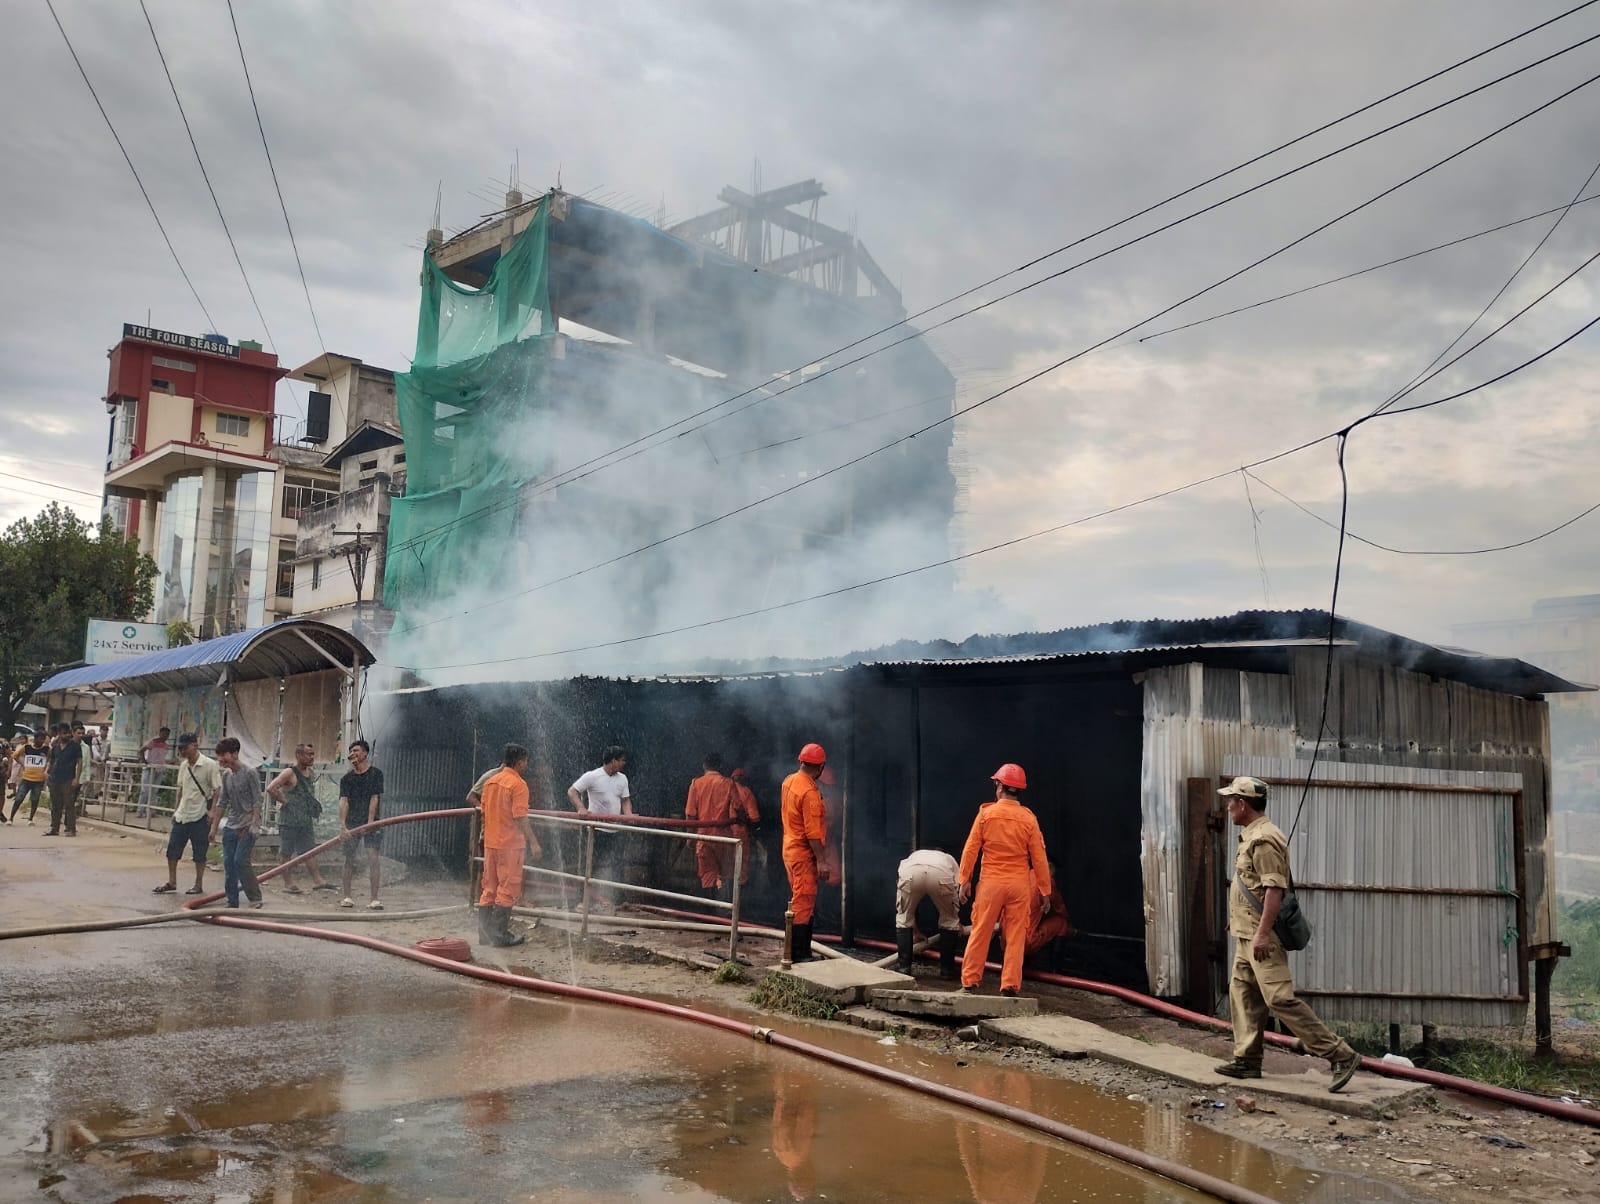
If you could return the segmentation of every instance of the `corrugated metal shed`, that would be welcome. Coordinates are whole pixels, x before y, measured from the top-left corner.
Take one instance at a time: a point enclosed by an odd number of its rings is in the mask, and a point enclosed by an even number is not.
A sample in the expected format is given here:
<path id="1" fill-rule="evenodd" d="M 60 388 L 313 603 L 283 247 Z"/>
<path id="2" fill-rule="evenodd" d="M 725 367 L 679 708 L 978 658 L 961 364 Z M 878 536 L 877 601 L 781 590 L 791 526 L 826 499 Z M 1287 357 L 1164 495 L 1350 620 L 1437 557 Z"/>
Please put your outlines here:
<path id="1" fill-rule="evenodd" d="M 116 691 L 141 694 L 216 684 L 225 666 L 231 680 L 283 677 L 335 667 L 349 668 L 371 665 L 375 658 L 369 649 L 353 635 L 327 623 L 301 618 L 290 618 L 262 627 L 133 658 L 62 671 L 43 682 L 35 694 L 71 690 Z"/>

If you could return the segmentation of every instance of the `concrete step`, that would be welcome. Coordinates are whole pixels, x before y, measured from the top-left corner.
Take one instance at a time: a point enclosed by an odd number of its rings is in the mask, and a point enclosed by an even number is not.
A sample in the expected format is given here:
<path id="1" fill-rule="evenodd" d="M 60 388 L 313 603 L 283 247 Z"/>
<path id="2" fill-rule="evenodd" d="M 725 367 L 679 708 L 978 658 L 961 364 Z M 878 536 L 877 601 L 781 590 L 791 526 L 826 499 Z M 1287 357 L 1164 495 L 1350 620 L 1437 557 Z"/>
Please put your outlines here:
<path id="1" fill-rule="evenodd" d="M 948 1036 L 950 1031 L 947 1026 L 884 1011 L 868 1005 L 855 1005 L 841 1010 L 835 1014 L 834 1019 L 868 1031 L 896 1033 L 908 1039 L 937 1039 Z"/>
<path id="2" fill-rule="evenodd" d="M 868 1000 L 874 1007 L 901 1014 L 955 1020 L 1025 1017 L 1037 1015 L 1039 1006 L 1037 999 L 1026 997 L 1014 998 L 983 994 L 968 995 L 955 991 L 879 988 L 869 992 Z"/>
<path id="3" fill-rule="evenodd" d="M 1305 1058 L 1306 1072 L 1297 1075 L 1267 1074 L 1260 1079 L 1236 1080 L 1217 1074 L 1213 1068 L 1226 1058 L 1164 1043 L 1151 1043 L 1111 1031 L 1090 1022 L 1058 1014 L 980 1022 L 980 1032 L 988 1039 L 1070 1057 L 1087 1056 L 1136 1068 L 1206 1090 L 1217 1096 L 1249 1095 L 1291 1100 L 1342 1114 L 1376 1119 L 1389 1110 L 1419 1103 L 1431 1092 L 1428 1086 L 1359 1071 L 1340 1093 L 1330 1093 L 1326 1061 Z"/>
<path id="4" fill-rule="evenodd" d="M 912 977 L 850 959 L 836 959 L 795 964 L 788 973 L 805 983 L 809 993 L 815 997 L 846 1005 L 865 1002 L 869 991 L 879 988 L 900 988 L 913 986 L 915 981 Z"/>

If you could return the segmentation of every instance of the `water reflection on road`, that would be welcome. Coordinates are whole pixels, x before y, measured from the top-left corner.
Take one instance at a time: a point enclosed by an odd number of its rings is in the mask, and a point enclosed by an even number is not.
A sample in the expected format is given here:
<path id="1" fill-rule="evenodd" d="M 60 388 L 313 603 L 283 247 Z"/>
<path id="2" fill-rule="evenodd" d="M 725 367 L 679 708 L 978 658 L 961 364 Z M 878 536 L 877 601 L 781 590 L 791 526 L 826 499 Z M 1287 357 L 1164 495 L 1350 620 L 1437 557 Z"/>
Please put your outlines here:
<path id="1" fill-rule="evenodd" d="M 1173 1185 L 1005 1124 L 721 1033 L 607 1007 L 547 1000 L 445 978 L 377 955 L 293 938 L 189 928 L 121 943 L 109 936 L 69 959 L 39 958 L 6 979 L 10 1025 L 0 1032 L 0 1199 L 289 1201 L 382 1199 L 584 1201 L 624 1198 L 747 1201 L 791 1200 L 1168 1201 L 1198 1198 Z M 1103 1098 L 1085 1088 L 983 1064 L 960 1068 L 913 1048 L 881 1050 L 853 1034 L 825 1039 L 1047 1114 L 1104 1131 L 1108 1109 L 1120 1140 L 1191 1157 L 1206 1169 L 1285 1200 L 1376 1198 L 1188 1122 L 1170 1109 Z"/>

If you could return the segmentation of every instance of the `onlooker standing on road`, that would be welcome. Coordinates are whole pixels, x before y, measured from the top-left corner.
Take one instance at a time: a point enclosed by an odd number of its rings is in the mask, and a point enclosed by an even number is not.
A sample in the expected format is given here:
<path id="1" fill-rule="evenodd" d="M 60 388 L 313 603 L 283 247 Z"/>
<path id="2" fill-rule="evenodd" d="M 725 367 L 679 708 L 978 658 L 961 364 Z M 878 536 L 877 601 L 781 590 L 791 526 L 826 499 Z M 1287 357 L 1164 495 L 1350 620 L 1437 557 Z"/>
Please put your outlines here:
<path id="1" fill-rule="evenodd" d="M 137 814 L 141 818 L 149 815 L 149 808 L 159 800 L 158 790 L 163 778 L 165 766 L 172 760 L 168 740 L 171 728 L 161 727 L 157 735 L 142 746 L 140 751 L 145 767 L 142 771 L 140 801 Z M 180 785 L 183 774 L 179 771 Z"/>
<path id="2" fill-rule="evenodd" d="M 240 758 L 240 743 L 237 738 L 225 737 L 216 744 L 217 760 L 223 772 L 221 786 L 210 821 L 209 839 L 214 841 L 221 827 L 227 907 L 238 908 L 241 886 L 253 909 L 263 907 L 261 888 L 251 866 L 251 853 L 261 825 L 261 786 L 255 769 L 242 765 Z"/>
<path id="3" fill-rule="evenodd" d="M 184 892 L 189 895 L 202 895 L 210 828 L 208 814 L 221 788 L 221 770 L 217 763 L 200 753 L 195 733 L 183 733 L 177 740 L 178 757 L 176 799 L 166 852 L 169 875 L 167 881 L 153 890 L 157 895 L 176 891 L 177 868 L 186 844 L 191 848 L 195 869 L 194 885 Z"/>
<path id="4" fill-rule="evenodd" d="M 29 799 L 28 824 L 33 825 L 43 788 L 45 784 L 50 752 L 42 732 L 34 731 L 28 743 L 14 754 L 14 764 L 20 766 L 20 775 L 10 816 L 14 820 L 24 800 Z"/>
<path id="5" fill-rule="evenodd" d="M 1241 829 L 1229 899 L 1229 929 L 1235 943 L 1229 998 L 1235 1038 L 1233 1060 L 1215 1067 L 1217 1073 L 1239 1080 L 1262 1077 L 1263 1029 L 1269 1012 L 1300 1039 L 1308 1053 L 1329 1060 L 1333 1076 L 1329 1091 L 1340 1092 L 1361 1065 L 1361 1056 L 1325 1025 L 1309 1005 L 1296 996 L 1285 949 L 1273 930 L 1289 883 L 1288 842 L 1281 830 L 1266 817 L 1268 786 L 1255 777 L 1240 776 L 1218 792 L 1226 799 L 1230 821 Z"/>
<path id="6" fill-rule="evenodd" d="M 317 843 L 314 832 L 314 821 L 321 815 L 321 806 L 314 789 L 318 779 L 314 769 L 315 749 L 311 743 L 300 743 L 295 750 L 295 763 L 278 774 L 266 787 L 266 792 L 279 806 L 280 861 L 285 862 L 310 851 Z M 305 864 L 314 890 L 334 890 L 334 886 L 322 878 L 316 859 L 311 857 Z M 294 883 L 295 867 L 284 871 L 285 894 L 302 895 L 302 889 Z"/>
<path id="7" fill-rule="evenodd" d="M 54 836 L 61 832 L 63 819 L 66 825 L 65 832 L 66 836 L 76 836 L 75 792 L 82 754 L 82 745 L 72 738 L 72 730 L 67 724 L 56 724 L 47 775 L 50 798 L 51 825 L 44 836 Z"/>
<path id="8" fill-rule="evenodd" d="M 486 782 L 481 792 L 484 830 L 484 857 L 481 894 L 479 900 L 479 945 L 506 947 L 522 944 L 525 938 L 509 929 L 511 910 L 521 899 L 524 857 L 540 858 L 542 851 L 529 819 L 529 789 L 525 780 L 529 758 L 528 750 L 519 744 L 505 745 L 503 767 Z"/>
<path id="9" fill-rule="evenodd" d="M 28 742 L 28 738 L 19 734 L 5 747 L 6 759 L 7 783 L 11 794 L 14 798 L 21 783 L 22 751 Z"/>
<path id="10" fill-rule="evenodd" d="M 80 745 L 81 752 L 78 775 L 73 787 L 73 801 L 75 814 L 81 815 L 88 798 L 93 771 L 93 744 L 91 736 L 82 723 L 73 724 L 72 738 Z"/>
<path id="11" fill-rule="evenodd" d="M 369 763 L 370 745 L 360 738 L 351 743 L 349 751 L 350 770 L 342 776 L 340 784 L 339 815 L 341 837 L 345 840 L 341 908 L 353 908 L 352 885 L 353 873 L 360 849 L 365 848 L 368 860 L 370 896 L 368 908 L 375 911 L 384 910 L 379 898 L 381 873 L 380 854 L 382 839 L 381 830 L 352 837 L 350 829 L 378 821 L 384 784 L 382 771 Z"/>
<path id="12" fill-rule="evenodd" d="M 105 724 L 100 724 L 93 745 L 93 769 L 97 798 L 109 801 L 108 792 L 109 786 L 108 773 L 111 744 L 109 726 Z"/>
<path id="13" fill-rule="evenodd" d="M 567 792 L 568 800 L 578 813 L 600 816 L 633 815 L 631 793 L 626 773 L 627 751 L 618 744 L 604 750 L 601 766 L 586 772 L 570 786 Z M 593 832 L 593 873 L 596 878 L 617 881 L 616 850 L 617 833 L 597 831 Z M 602 906 L 610 907 L 612 897 L 608 891 L 596 891 L 596 899 Z"/>

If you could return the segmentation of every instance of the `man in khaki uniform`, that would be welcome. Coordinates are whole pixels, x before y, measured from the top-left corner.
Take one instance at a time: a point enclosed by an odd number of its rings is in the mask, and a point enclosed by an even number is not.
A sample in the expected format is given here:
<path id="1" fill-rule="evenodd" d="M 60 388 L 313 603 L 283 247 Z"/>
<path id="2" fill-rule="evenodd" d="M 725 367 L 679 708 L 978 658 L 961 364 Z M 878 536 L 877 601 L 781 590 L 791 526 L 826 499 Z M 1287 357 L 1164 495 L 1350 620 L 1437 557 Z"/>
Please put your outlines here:
<path id="1" fill-rule="evenodd" d="M 1227 798 L 1230 821 L 1242 829 L 1229 898 L 1229 929 L 1236 942 L 1229 994 L 1235 1039 L 1233 1060 L 1216 1066 L 1217 1073 L 1237 1079 L 1262 1077 L 1263 1029 L 1269 1011 L 1300 1039 L 1307 1052 L 1330 1061 L 1333 1076 L 1330 1091 L 1341 1091 L 1361 1064 L 1360 1056 L 1320 1020 L 1308 1004 L 1296 997 L 1286 953 L 1273 930 L 1288 883 L 1288 849 L 1285 834 L 1265 816 L 1268 785 L 1252 777 L 1238 777 L 1218 793 Z M 1259 913 L 1246 896 L 1246 888 L 1260 903 Z"/>

